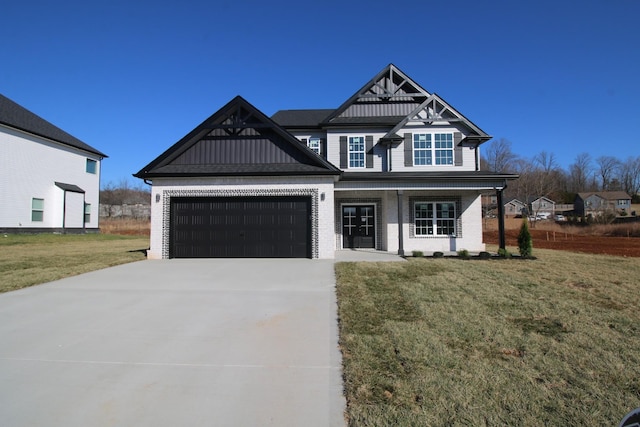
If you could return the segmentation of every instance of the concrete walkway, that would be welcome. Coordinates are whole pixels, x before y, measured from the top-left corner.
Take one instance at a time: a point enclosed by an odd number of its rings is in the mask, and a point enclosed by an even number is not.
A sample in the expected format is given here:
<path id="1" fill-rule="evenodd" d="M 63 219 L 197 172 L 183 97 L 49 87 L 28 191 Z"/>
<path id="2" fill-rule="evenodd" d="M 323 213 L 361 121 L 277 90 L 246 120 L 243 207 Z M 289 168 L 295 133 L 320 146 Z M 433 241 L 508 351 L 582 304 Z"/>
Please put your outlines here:
<path id="1" fill-rule="evenodd" d="M 334 265 L 331 260 L 206 260 L 145 261 L 128 264 L 0 295 L 0 426 L 156 426 L 344 426 L 340 352 L 338 353 Z"/>

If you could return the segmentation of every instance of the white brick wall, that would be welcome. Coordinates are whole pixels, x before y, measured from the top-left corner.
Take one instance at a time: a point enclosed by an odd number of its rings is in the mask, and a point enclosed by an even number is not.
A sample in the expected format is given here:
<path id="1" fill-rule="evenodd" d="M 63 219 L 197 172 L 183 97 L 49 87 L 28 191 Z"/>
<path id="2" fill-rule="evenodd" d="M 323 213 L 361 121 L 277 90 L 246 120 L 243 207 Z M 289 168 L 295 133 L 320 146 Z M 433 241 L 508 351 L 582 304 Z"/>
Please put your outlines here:
<path id="1" fill-rule="evenodd" d="M 154 179 L 152 189 L 151 223 L 150 250 L 147 256 L 151 259 L 159 259 L 166 255 L 168 230 L 165 229 L 169 224 L 168 211 L 168 196 L 177 194 L 181 192 L 197 192 L 202 195 L 225 194 L 249 195 L 253 192 L 273 192 L 278 195 L 288 191 L 296 191 L 315 192 L 317 196 L 318 217 L 317 224 L 318 228 L 317 241 L 311 242 L 318 247 L 318 258 L 333 259 L 335 247 L 333 239 L 334 233 L 334 201 L 333 192 L 334 176 L 321 177 L 276 177 L 228 178 Z"/>

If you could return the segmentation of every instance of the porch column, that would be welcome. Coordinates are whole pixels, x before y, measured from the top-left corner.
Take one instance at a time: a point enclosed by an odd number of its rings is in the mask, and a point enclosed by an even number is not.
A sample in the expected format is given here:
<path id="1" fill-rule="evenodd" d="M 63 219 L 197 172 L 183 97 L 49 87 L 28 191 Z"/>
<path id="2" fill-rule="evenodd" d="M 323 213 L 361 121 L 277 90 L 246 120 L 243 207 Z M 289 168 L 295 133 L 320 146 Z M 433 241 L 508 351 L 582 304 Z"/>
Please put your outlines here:
<path id="1" fill-rule="evenodd" d="M 403 190 L 397 190 L 398 208 L 398 245 L 399 243 L 398 250 L 398 255 L 404 256 L 403 239 L 403 198 L 402 200 Z"/>
<path id="2" fill-rule="evenodd" d="M 499 242 L 499 248 L 503 250 L 507 249 L 506 248 L 505 237 L 504 210 L 503 199 L 503 192 L 504 188 L 500 189 L 496 189 L 498 213 L 498 220 Z"/>

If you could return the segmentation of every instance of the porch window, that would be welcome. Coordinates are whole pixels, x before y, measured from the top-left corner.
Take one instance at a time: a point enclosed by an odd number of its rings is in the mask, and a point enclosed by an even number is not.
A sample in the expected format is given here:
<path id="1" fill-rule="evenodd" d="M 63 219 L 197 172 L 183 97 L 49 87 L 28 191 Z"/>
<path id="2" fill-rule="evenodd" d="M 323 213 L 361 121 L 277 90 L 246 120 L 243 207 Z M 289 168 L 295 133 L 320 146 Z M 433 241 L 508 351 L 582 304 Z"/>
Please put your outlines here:
<path id="1" fill-rule="evenodd" d="M 349 137 L 348 142 L 348 148 L 349 168 L 365 168 L 365 138 L 362 136 L 358 136 L 356 137 Z"/>
<path id="2" fill-rule="evenodd" d="M 456 234 L 455 225 L 456 223 L 455 202 L 415 202 L 414 206 L 415 236 L 428 236 L 432 235 L 439 236 L 448 236 Z"/>
<path id="3" fill-rule="evenodd" d="M 44 209 L 44 199 L 36 198 L 32 198 L 32 211 L 31 220 L 34 222 L 41 222 L 43 221 Z"/>
<path id="4" fill-rule="evenodd" d="M 307 143 L 307 146 L 313 151 L 317 154 L 319 155 L 321 154 L 320 143 L 320 138 L 310 138 Z"/>

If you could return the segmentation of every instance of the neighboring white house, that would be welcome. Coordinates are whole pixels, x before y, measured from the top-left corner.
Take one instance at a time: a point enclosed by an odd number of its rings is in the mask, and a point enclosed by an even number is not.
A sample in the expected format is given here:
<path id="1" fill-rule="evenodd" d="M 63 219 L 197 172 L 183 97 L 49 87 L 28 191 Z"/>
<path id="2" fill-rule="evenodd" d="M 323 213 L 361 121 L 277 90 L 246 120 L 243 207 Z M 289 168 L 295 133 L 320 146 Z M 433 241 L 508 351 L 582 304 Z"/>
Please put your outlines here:
<path id="1" fill-rule="evenodd" d="M 514 217 L 523 214 L 526 210 L 526 204 L 515 198 L 504 204 L 504 212 L 506 216 Z"/>
<path id="2" fill-rule="evenodd" d="M 515 175 L 479 171 L 479 145 L 492 138 L 437 95 L 426 91 L 391 63 L 335 110 L 282 110 L 269 118 L 241 97 L 236 97 L 134 175 L 152 183 L 151 241 L 149 258 L 200 257 L 290 257 L 333 258 L 337 249 L 374 249 L 402 254 L 416 249 L 426 253 L 466 250 L 483 251 L 481 194 L 490 191 L 501 192 Z"/>
<path id="3" fill-rule="evenodd" d="M 38 232 L 43 231 L 76 232 L 97 230 L 99 217 L 99 189 L 101 160 L 107 156 L 0 94 L 0 231 L 5 232 Z"/>
<path id="4" fill-rule="evenodd" d="M 530 215 L 534 216 L 534 217 L 547 219 L 552 218 L 555 212 L 555 202 L 552 200 L 544 196 L 536 198 L 531 198 L 529 203 L 530 209 Z"/>

